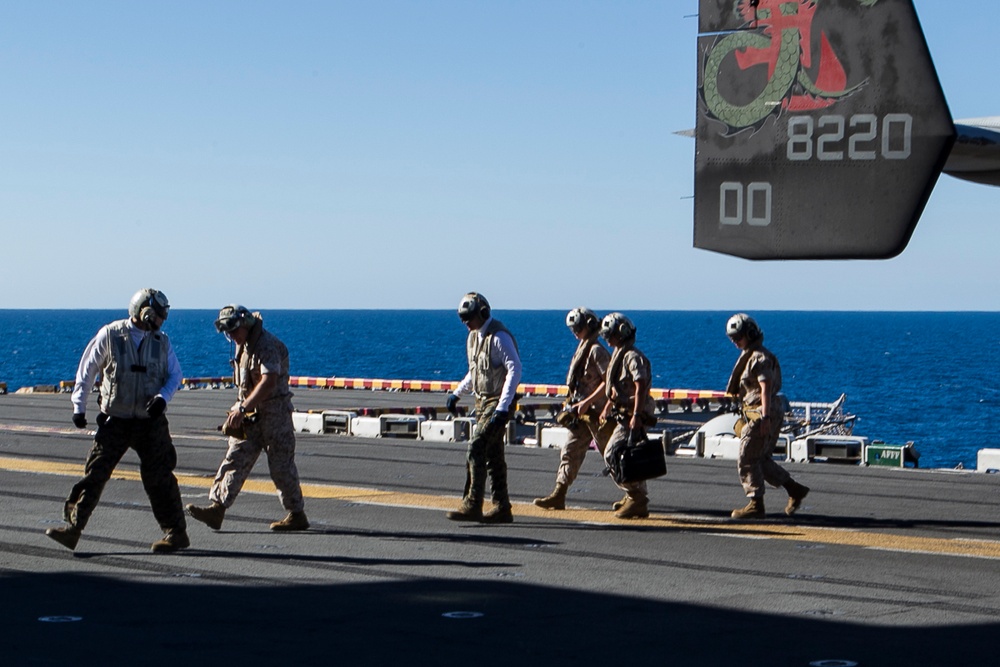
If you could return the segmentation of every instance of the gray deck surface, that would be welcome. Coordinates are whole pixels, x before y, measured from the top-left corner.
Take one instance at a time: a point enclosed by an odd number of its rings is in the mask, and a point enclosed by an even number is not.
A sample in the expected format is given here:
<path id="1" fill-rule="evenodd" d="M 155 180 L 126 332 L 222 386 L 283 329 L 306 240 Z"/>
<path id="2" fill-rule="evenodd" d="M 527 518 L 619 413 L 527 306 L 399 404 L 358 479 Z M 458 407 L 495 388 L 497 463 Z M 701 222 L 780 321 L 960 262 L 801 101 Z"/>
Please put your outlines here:
<path id="1" fill-rule="evenodd" d="M 72 428 L 68 395 L 0 395 L 0 620 L 2 665 L 327 665 L 353 661 L 360 664 L 605 665 L 635 661 L 681 665 L 995 665 L 1000 632 L 1000 522 L 997 475 L 866 468 L 831 464 L 785 464 L 797 480 L 813 488 L 799 515 L 787 519 L 781 489 L 767 494 L 768 520 L 739 523 L 728 520 L 729 510 L 744 503 L 733 462 L 669 458 L 667 476 L 650 482 L 651 519 L 634 523 L 612 519 L 609 505 L 621 494 L 605 476 L 597 452 L 591 452 L 569 497 L 573 511 L 545 513 L 529 503 L 553 487 L 558 450 L 508 446 L 506 450 L 516 523 L 500 526 L 448 522 L 442 512 L 457 504 L 464 480 L 465 445 L 392 438 L 370 439 L 300 433 L 296 453 L 312 529 L 301 534 L 274 534 L 267 525 L 284 514 L 273 492 L 245 490 L 217 532 L 189 519 L 192 548 L 174 555 L 152 555 L 148 545 L 161 536 L 139 481 L 135 453 L 127 453 L 74 553 L 43 536 L 45 528 L 59 524 L 63 499 L 79 475 L 93 436 Z M 234 395 L 233 390 L 180 391 L 168 408 L 185 502 L 203 503 L 226 444 L 215 430 Z M 296 390 L 297 409 L 416 404 L 444 406 L 444 395 L 353 391 Z M 268 482 L 263 457 L 252 479 Z"/>

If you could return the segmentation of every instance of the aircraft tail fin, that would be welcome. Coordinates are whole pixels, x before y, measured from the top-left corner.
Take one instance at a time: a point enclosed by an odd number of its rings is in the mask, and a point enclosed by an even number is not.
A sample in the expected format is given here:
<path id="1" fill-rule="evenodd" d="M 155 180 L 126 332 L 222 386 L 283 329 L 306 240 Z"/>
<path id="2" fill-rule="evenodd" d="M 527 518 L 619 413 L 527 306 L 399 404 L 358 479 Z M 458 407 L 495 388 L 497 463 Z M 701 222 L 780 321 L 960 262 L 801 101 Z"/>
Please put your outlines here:
<path id="1" fill-rule="evenodd" d="M 911 0 L 700 0 L 694 239 L 696 247 L 752 259 L 889 258 L 904 250 L 954 142 L 955 130 Z"/>

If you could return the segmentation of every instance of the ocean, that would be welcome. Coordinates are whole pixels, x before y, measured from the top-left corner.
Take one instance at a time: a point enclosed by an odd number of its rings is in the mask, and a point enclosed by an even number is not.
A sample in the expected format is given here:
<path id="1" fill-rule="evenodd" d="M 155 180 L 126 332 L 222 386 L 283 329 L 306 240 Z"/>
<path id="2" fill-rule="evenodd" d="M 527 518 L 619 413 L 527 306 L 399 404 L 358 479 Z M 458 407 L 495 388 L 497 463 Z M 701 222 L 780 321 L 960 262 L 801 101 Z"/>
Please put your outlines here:
<path id="1" fill-rule="evenodd" d="M 765 343 L 781 360 L 785 393 L 790 400 L 829 402 L 846 393 L 846 409 L 860 416 L 854 433 L 892 443 L 915 442 L 922 467 L 975 468 L 977 449 L 996 446 L 993 427 L 1000 422 L 1000 313 L 958 312 L 852 312 L 766 311 L 752 313 L 765 332 Z M 453 311 L 367 310 L 276 310 L 264 312 L 265 326 L 279 336 L 290 349 L 292 375 L 422 380 L 458 380 L 465 374 L 465 329 Z M 83 349 L 100 326 L 125 316 L 124 310 L 0 310 L 0 378 L 10 389 L 72 380 Z M 738 353 L 723 333 L 730 312 L 690 311 L 628 311 L 637 328 L 637 345 L 650 359 L 656 388 L 722 390 Z M 497 310 L 494 315 L 506 323 L 518 339 L 524 369 L 522 382 L 562 384 L 576 342 L 564 325 L 565 311 Z M 228 376 L 231 345 L 214 330 L 215 310 L 172 310 L 164 330 L 170 337 L 186 377 Z"/>

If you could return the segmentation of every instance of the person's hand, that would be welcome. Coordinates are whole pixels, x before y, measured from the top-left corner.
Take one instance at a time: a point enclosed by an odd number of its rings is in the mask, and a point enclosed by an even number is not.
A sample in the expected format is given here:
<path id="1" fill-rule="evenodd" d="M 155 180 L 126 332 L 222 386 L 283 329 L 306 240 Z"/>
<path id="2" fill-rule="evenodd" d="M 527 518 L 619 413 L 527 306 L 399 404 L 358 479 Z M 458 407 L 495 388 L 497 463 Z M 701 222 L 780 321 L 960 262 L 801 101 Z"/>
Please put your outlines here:
<path id="1" fill-rule="evenodd" d="M 154 419 L 162 415 L 166 407 L 166 401 L 160 396 L 156 396 L 148 401 L 145 407 L 147 414 Z"/>
<path id="2" fill-rule="evenodd" d="M 506 426 L 510 418 L 508 411 L 497 410 L 493 414 L 487 426 L 491 433 L 502 431 Z"/>
<path id="3" fill-rule="evenodd" d="M 446 400 L 445 406 L 448 411 L 454 416 L 458 416 L 457 405 L 460 399 L 457 395 L 453 394 L 449 394 Z"/>
<path id="4" fill-rule="evenodd" d="M 88 424 L 85 413 L 74 413 L 72 417 L 72 421 L 75 427 L 79 429 L 85 428 Z"/>
<path id="5" fill-rule="evenodd" d="M 228 427 L 233 430 L 241 429 L 243 425 L 245 414 L 236 409 L 228 413 L 226 422 Z"/>

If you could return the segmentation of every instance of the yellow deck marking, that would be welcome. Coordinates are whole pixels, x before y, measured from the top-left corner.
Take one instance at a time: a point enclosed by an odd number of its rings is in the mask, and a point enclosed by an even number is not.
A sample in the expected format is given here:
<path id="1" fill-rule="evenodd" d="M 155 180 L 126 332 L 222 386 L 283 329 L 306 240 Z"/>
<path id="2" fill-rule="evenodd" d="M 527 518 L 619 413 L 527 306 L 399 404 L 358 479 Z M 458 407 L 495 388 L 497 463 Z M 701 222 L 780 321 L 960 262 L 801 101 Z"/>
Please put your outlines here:
<path id="1" fill-rule="evenodd" d="M 745 522 L 723 522 L 653 513 L 648 519 L 621 520 L 614 518 L 612 512 L 571 508 L 561 511 L 544 510 L 528 503 L 514 503 L 514 513 L 517 517 L 607 525 L 639 526 L 682 531 L 694 531 L 712 535 L 784 540 L 914 553 L 1000 559 L 1000 541 L 991 540 L 930 538 L 856 530 L 825 528 L 765 521 Z M 387 491 L 344 486 L 304 483 L 301 488 L 305 497 L 315 499 L 329 499 L 366 504 L 444 511 L 457 508 L 459 497 Z M 0 457 L 0 469 L 7 471 L 80 477 L 84 466 L 22 458 Z M 176 476 L 181 486 L 208 489 L 212 483 L 211 476 L 177 472 Z M 277 491 L 270 480 L 251 478 L 246 483 L 242 492 L 272 495 Z M 140 481 L 139 471 L 121 467 L 115 471 L 113 479 Z"/>

